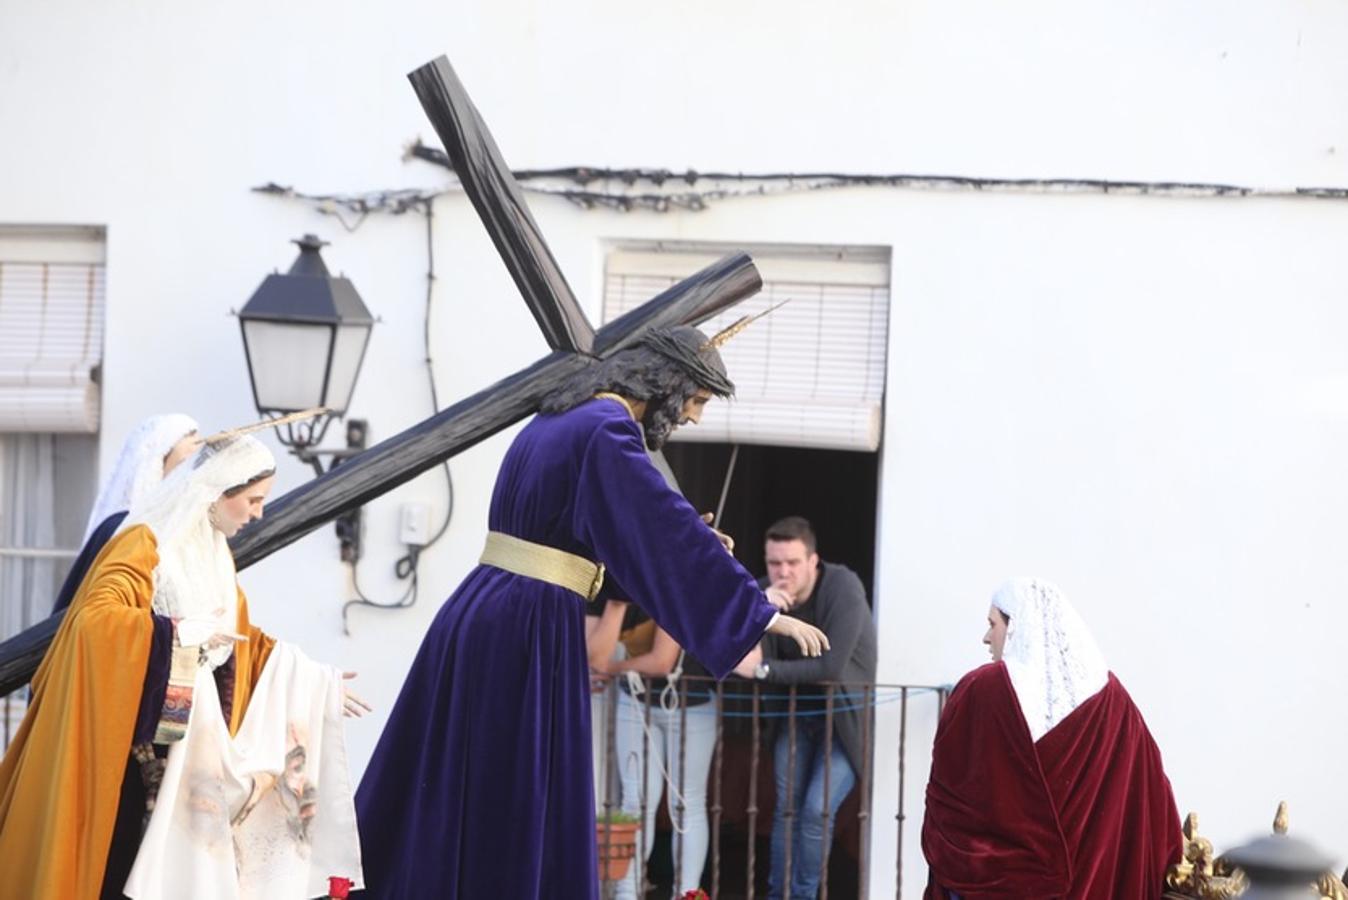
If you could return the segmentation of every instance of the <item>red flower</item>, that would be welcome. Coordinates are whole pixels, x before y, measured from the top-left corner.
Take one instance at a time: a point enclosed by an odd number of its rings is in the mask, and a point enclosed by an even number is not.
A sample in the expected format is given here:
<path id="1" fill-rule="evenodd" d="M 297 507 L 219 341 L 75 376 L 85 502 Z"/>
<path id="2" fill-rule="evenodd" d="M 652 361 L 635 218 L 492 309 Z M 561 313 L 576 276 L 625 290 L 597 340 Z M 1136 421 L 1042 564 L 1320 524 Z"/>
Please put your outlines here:
<path id="1" fill-rule="evenodd" d="M 687 892 L 681 896 L 680 900 L 709 900 L 708 894 L 703 890 L 699 888 Z"/>
<path id="2" fill-rule="evenodd" d="M 352 887 L 352 880 L 347 878 L 338 876 L 330 876 L 328 892 L 329 900 L 347 900 L 350 891 Z"/>

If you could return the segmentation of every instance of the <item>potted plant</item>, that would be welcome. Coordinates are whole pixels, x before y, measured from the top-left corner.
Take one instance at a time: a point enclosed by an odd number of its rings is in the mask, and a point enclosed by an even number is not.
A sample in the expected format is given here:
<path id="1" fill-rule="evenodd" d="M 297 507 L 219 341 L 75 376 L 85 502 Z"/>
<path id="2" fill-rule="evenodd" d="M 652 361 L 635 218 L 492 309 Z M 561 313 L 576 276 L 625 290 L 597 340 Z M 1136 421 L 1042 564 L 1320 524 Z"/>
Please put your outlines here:
<path id="1" fill-rule="evenodd" d="M 611 811 L 597 815 L 596 832 L 600 876 L 603 881 L 615 881 L 624 877 L 636 852 L 639 821 L 637 816 L 623 812 Z"/>

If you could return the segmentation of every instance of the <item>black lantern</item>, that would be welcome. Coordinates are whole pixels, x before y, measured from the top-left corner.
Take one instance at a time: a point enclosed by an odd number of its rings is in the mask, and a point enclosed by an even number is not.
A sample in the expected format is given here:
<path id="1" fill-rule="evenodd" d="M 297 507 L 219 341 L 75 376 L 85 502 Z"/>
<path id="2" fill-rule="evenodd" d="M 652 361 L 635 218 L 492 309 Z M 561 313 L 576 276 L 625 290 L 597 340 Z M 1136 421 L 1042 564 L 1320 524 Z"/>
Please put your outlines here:
<path id="1" fill-rule="evenodd" d="M 301 251 L 288 272 L 269 274 L 238 314 L 256 407 L 262 415 L 276 415 L 324 406 L 330 413 L 297 425 L 287 425 L 279 438 L 301 458 L 316 464 L 313 447 L 320 442 L 331 419 L 345 415 L 375 321 L 350 281 L 343 276 L 332 277 L 320 256 L 320 248 L 328 243 L 309 233 L 295 242 Z"/>

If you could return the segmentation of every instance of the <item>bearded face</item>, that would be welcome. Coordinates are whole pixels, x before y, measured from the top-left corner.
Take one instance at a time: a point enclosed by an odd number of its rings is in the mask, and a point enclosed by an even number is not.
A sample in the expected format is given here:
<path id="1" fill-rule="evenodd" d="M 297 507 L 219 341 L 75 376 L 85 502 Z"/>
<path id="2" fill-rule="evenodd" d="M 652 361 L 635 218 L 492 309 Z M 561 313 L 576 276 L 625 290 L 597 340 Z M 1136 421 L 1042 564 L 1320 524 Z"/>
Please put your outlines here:
<path id="1" fill-rule="evenodd" d="M 646 411 L 641 422 L 647 448 L 652 451 L 661 450 L 675 429 L 683 425 L 699 423 L 705 407 L 713 395 L 704 388 L 691 386 L 691 393 L 660 397 L 647 401 Z"/>
<path id="2" fill-rule="evenodd" d="M 647 410 L 641 422 L 647 449 L 653 452 L 661 450 L 676 426 L 667 416 L 663 415 L 660 407 L 653 403 L 648 403 Z"/>

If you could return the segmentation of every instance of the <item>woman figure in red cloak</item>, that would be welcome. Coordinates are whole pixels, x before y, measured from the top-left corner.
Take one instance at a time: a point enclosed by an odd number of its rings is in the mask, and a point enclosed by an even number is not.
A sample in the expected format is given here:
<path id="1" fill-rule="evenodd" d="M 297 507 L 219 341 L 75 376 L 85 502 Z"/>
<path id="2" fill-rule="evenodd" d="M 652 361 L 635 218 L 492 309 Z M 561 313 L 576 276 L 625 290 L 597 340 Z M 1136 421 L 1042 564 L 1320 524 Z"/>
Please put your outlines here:
<path id="1" fill-rule="evenodd" d="M 985 639 L 994 661 L 967 674 L 956 686 L 944 710 L 935 739 L 921 843 L 931 871 L 925 900 L 1158 900 L 1166 869 L 1181 853 L 1180 821 L 1159 751 L 1136 706 L 1107 665 L 1089 630 L 1057 586 L 1039 579 L 1016 578 L 1008 582 L 993 596 Z"/>

